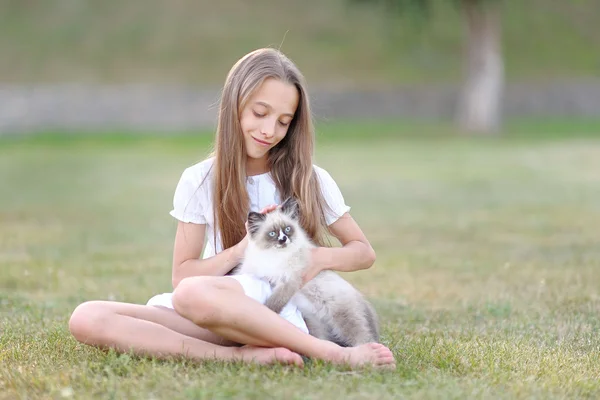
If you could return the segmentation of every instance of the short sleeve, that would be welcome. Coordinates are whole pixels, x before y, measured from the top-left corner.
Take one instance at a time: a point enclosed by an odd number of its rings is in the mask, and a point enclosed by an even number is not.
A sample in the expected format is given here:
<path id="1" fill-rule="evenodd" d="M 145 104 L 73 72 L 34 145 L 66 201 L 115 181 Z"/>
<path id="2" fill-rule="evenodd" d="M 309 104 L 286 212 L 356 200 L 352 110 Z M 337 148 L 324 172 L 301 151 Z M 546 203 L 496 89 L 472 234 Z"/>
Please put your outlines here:
<path id="1" fill-rule="evenodd" d="M 330 174 L 325 170 L 317 166 L 314 166 L 316 172 L 319 178 L 322 193 L 327 206 L 324 211 L 327 225 L 331 225 L 341 217 L 344 213 L 349 212 L 351 208 L 346 204 L 343 196 L 337 184 Z"/>
<path id="2" fill-rule="evenodd" d="M 205 178 L 202 173 L 198 170 L 198 166 L 193 166 L 184 170 L 176 187 L 173 200 L 173 208 L 170 215 L 182 222 L 200 224 L 206 224 L 205 210 L 207 207 L 206 182 L 203 182 Z"/>

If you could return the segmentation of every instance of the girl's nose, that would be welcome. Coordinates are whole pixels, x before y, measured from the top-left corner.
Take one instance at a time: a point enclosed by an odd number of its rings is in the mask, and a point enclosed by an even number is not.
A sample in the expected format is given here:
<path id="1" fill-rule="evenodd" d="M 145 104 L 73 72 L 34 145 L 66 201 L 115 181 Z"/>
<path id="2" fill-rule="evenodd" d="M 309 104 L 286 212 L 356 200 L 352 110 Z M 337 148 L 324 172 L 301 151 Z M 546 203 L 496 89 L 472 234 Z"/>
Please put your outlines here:
<path id="1" fill-rule="evenodd" d="M 269 138 L 273 137 L 275 133 L 276 121 L 274 122 L 267 119 L 266 119 L 263 124 L 261 128 L 261 132 L 264 137 Z"/>

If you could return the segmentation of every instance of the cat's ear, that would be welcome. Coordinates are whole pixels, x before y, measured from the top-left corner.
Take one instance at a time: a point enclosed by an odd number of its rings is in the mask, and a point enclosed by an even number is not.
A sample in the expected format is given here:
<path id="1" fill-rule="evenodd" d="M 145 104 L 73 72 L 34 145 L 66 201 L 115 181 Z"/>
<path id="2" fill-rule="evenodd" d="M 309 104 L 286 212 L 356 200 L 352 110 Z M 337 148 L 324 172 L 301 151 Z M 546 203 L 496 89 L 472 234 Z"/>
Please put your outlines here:
<path id="1" fill-rule="evenodd" d="M 266 215 L 261 213 L 255 212 L 250 212 L 248 215 L 248 229 L 251 235 L 255 234 L 259 229 L 262 222 L 266 219 Z"/>
<path id="2" fill-rule="evenodd" d="M 295 197 L 289 197 L 282 203 L 281 208 L 284 213 L 295 219 L 298 219 L 300 215 L 299 205 Z"/>

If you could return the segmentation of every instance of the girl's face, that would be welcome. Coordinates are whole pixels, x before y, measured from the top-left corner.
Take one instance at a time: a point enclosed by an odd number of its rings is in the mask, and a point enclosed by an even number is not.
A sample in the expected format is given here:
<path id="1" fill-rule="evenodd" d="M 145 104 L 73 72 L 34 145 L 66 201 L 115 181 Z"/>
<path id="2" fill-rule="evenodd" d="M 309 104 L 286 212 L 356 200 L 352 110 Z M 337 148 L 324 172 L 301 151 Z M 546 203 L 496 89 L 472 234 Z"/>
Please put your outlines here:
<path id="1" fill-rule="evenodd" d="M 240 121 L 248 157 L 255 159 L 267 159 L 268 151 L 279 143 L 285 136 L 296 111 L 299 99 L 298 92 L 294 85 L 283 82 L 277 79 L 269 78 L 260 86 L 250 98 L 241 113 Z"/>

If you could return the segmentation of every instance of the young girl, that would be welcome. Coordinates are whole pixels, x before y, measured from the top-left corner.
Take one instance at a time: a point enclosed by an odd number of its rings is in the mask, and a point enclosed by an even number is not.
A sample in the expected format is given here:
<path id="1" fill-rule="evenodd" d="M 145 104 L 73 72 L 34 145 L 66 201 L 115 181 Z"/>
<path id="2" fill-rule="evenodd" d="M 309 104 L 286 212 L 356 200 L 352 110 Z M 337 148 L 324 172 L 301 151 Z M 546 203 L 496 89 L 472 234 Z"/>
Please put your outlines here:
<path id="1" fill-rule="evenodd" d="M 261 49 L 248 54 L 238 61 L 229 72 L 222 94 L 213 157 L 185 169 L 175 191 L 172 214 L 178 221 L 175 239 L 172 271 L 173 293 L 154 296 L 146 305 L 101 301 L 86 302 L 76 308 L 70 319 L 70 331 L 78 341 L 95 346 L 157 357 L 184 356 L 199 360 L 207 359 L 240 360 L 248 362 L 302 364 L 300 354 L 341 364 L 395 367 L 391 350 L 376 342 L 348 349 L 310 336 L 300 315 L 292 307 L 277 315 L 262 304 L 269 294 L 270 288 L 251 278 L 225 275 L 242 260 L 247 241 L 245 222 L 249 210 L 270 212 L 284 199 L 292 195 L 299 199 L 302 226 L 319 247 L 312 254 L 312 269 L 304 279 L 309 281 L 322 270 L 352 271 L 369 268 L 374 262 L 375 254 L 366 237 L 351 216 L 337 185 L 326 171 L 312 164 L 314 136 L 308 97 L 303 76 L 292 62 L 277 50 Z M 324 228 L 339 239 L 343 247 L 327 248 L 323 240 Z"/>

